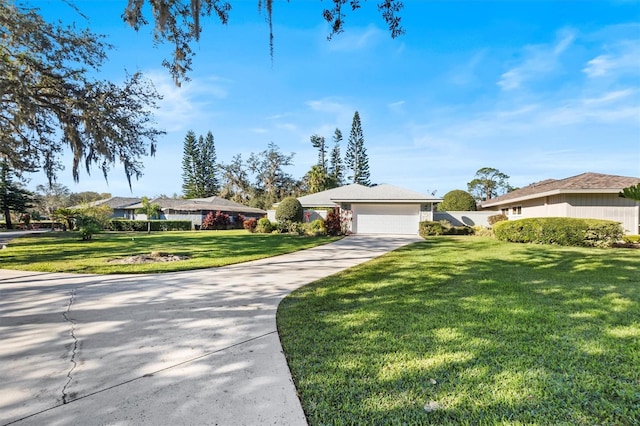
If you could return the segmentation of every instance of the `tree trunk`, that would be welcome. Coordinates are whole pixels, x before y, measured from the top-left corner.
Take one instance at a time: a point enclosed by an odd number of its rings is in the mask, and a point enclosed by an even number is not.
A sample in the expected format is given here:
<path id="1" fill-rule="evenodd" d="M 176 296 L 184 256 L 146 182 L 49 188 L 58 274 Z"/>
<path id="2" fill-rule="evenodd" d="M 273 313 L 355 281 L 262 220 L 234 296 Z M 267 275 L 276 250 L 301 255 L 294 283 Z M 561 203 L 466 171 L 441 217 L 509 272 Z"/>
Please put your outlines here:
<path id="1" fill-rule="evenodd" d="M 151 226 L 151 222 L 149 219 L 148 224 L 148 228 L 147 232 L 149 235 L 151 231 L 150 226 L 151 228 L 150 224 Z"/>
<path id="2" fill-rule="evenodd" d="M 13 229 L 13 226 L 11 220 L 10 212 L 9 208 L 5 206 L 3 213 L 5 217 L 6 229 L 8 230 Z"/>

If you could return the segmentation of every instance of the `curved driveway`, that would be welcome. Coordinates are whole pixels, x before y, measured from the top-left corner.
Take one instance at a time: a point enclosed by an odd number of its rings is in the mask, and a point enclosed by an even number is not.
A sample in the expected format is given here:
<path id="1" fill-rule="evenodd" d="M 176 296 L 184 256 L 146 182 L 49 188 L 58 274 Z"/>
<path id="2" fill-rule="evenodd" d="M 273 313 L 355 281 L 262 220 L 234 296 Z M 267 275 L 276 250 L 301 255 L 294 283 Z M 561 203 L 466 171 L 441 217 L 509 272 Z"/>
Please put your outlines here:
<path id="1" fill-rule="evenodd" d="M 0 270 L 0 425 L 133 424 L 302 425 L 306 423 L 282 350 L 276 328 L 275 316 L 278 304 L 289 292 L 303 285 L 366 261 L 419 239 L 401 236 L 351 236 L 331 244 L 272 258 L 214 269 L 150 275 L 74 275 Z"/>

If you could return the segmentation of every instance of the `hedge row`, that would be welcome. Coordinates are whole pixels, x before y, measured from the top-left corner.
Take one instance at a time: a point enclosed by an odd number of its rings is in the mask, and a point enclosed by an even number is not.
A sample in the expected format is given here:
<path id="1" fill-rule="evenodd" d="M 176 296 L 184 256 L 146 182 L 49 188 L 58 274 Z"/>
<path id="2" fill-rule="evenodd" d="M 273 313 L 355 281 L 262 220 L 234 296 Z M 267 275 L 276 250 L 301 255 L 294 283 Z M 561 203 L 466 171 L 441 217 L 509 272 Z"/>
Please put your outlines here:
<path id="1" fill-rule="evenodd" d="M 119 231 L 127 231 L 146 232 L 148 228 L 148 221 L 136 220 L 119 220 L 111 220 L 105 228 L 106 230 Z M 151 231 L 189 231 L 192 227 L 192 222 L 188 220 L 151 220 Z"/>
<path id="2" fill-rule="evenodd" d="M 470 235 L 474 233 L 474 229 L 467 226 L 452 226 L 450 222 L 444 220 L 440 221 L 424 221 L 419 223 L 419 233 L 421 237 L 444 235 Z"/>
<path id="3" fill-rule="evenodd" d="M 503 241 L 523 243 L 550 244 L 569 246 L 579 246 L 608 247 L 621 240 L 624 233 L 621 224 L 613 221 L 590 219 L 566 218 L 529 218 L 516 220 L 498 222 L 493 227 L 496 238 Z"/>

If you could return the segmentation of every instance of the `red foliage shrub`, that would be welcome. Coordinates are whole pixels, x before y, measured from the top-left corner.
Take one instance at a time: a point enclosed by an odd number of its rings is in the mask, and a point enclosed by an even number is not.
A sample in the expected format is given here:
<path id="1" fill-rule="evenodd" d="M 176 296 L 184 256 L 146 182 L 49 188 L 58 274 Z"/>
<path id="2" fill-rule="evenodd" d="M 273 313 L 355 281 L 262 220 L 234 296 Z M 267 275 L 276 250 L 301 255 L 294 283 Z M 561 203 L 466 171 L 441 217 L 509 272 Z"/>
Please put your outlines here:
<path id="1" fill-rule="evenodd" d="M 253 218 L 249 218 L 251 219 L 244 220 L 243 225 L 244 229 L 252 233 L 254 233 L 257 226 L 257 219 Z"/>
<path id="2" fill-rule="evenodd" d="M 341 235 L 342 233 L 341 219 L 339 213 L 334 210 L 328 212 L 325 221 L 325 227 L 328 235 L 336 236 L 337 235 Z"/>
<path id="3" fill-rule="evenodd" d="M 226 229 L 230 222 L 229 215 L 218 211 L 214 214 L 213 212 L 209 212 L 205 218 L 203 219 L 201 229 L 204 230 L 214 230 Z"/>

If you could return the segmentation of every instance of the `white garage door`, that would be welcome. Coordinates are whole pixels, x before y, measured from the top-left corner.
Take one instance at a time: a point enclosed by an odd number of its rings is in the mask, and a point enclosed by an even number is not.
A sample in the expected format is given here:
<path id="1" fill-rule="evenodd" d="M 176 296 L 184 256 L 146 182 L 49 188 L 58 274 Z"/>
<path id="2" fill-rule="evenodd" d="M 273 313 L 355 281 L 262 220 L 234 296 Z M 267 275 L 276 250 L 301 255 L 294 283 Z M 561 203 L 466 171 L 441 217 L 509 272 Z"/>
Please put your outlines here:
<path id="1" fill-rule="evenodd" d="M 420 206 L 416 204 L 352 204 L 353 214 L 353 232 L 364 234 L 370 233 L 379 234 L 410 234 L 414 235 L 418 233 L 418 226 L 420 210 Z"/>

